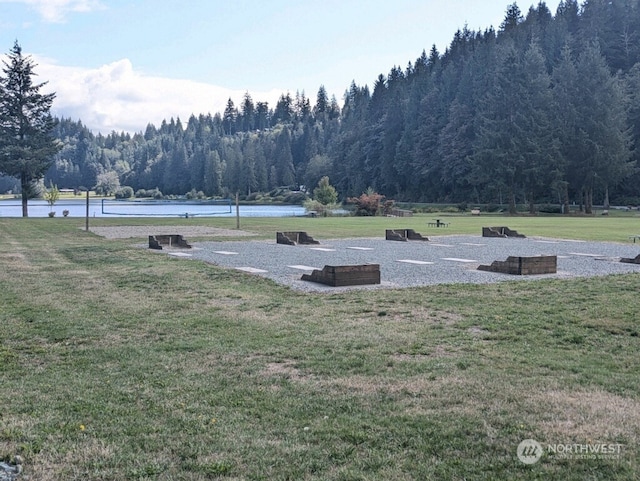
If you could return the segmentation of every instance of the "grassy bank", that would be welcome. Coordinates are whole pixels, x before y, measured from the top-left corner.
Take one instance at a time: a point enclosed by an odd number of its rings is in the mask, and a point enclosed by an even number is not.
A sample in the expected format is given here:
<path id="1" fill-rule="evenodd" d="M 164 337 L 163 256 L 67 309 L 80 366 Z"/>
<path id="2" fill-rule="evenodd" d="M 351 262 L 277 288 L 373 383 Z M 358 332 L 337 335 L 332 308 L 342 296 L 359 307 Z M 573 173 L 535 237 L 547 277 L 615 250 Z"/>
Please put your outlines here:
<path id="1" fill-rule="evenodd" d="M 519 282 L 480 286 L 458 285 L 413 289 L 319 295 L 298 294 L 265 279 L 133 248 L 131 240 L 109 241 L 84 232 L 82 219 L 0 219 L 0 324 L 3 330 L 0 352 L 0 458 L 20 454 L 25 458 L 25 472 L 34 480 L 152 480 L 260 479 L 287 480 L 639 479 L 640 401 L 638 274 L 566 281 Z M 505 225 L 530 235 L 628 242 L 627 235 L 640 233 L 637 217 L 559 218 L 451 217 L 449 229 L 426 228 L 427 216 L 409 218 L 243 219 L 240 227 L 270 239 L 276 230 L 305 230 L 317 238 L 380 236 L 383 229 L 398 226 L 427 234 L 479 233 L 481 225 Z M 525 465 L 515 456 L 518 444 L 529 437 L 543 444 L 621 445 L 618 459 L 568 459 L 546 454 L 535 465 Z M 235 226 L 235 219 L 91 219 L 92 225 L 129 224 Z"/>

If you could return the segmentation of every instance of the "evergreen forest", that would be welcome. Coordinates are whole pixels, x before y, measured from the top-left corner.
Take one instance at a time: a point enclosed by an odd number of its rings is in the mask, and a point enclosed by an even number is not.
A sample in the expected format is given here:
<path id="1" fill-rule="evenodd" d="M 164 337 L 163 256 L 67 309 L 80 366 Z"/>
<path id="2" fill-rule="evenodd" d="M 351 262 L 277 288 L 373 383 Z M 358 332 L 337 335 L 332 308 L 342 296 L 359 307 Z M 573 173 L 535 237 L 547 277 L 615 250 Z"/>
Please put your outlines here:
<path id="1" fill-rule="evenodd" d="M 142 195 L 194 195 L 210 197 L 239 197 L 249 200 L 284 186 L 310 191 L 327 175 L 342 201 L 372 190 L 397 201 L 500 205 L 514 212 L 517 204 L 527 206 L 534 213 L 541 204 L 561 206 L 578 205 L 589 213 L 595 205 L 640 205 L 640 175 L 637 169 L 640 139 L 640 0 L 563 0 L 554 13 L 542 2 L 523 12 L 516 3 L 506 6 L 502 24 L 482 31 L 458 30 L 443 53 L 433 47 L 402 66 L 395 66 L 374 80 L 372 86 L 349 85 L 340 103 L 320 85 L 314 100 L 302 92 L 282 94 L 274 107 L 245 95 L 239 106 L 229 99 L 224 112 L 192 115 L 189 119 L 172 118 L 135 133 L 94 134 L 78 120 L 59 118 L 54 133 L 63 145 L 45 179 L 46 186 L 52 183 L 62 188 L 96 188 L 108 194 L 125 191 Z M 0 192 L 17 188 L 15 179 L 0 178 Z"/>

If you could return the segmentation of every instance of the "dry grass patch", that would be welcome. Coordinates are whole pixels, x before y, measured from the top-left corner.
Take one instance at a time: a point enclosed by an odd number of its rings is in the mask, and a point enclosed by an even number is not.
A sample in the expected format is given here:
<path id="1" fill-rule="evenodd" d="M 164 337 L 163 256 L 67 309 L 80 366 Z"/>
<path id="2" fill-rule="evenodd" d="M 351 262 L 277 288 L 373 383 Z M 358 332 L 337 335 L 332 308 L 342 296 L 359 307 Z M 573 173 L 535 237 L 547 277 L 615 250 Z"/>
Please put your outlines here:
<path id="1" fill-rule="evenodd" d="M 545 390 L 531 394 L 529 401 L 533 404 L 544 409 L 539 425 L 549 442 L 568 443 L 573 442 L 584 443 L 588 441 L 599 442 L 604 442 L 623 439 L 631 445 L 637 446 L 640 441 L 640 401 L 624 397 L 601 390 L 578 390 L 574 391 L 560 390 Z"/>
<path id="2" fill-rule="evenodd" d="M 282 377 L 295 382 L 299 382 L 309 380 L 311 376 L 304 375 L 296 366 L 296 362 L 292 360 L 285 360 L 285 361 L 274 363 L 268 363 L 261 374 L 266 377 Z"/>
<path id="3" fill-rule="evenodd" d="M 17 252 L 5 252 L 0 254 L 0 263 L 4 264 L 8 269 L 12 270 L 16 269 L 21 271 L 32 268 L 29 263 L 25 255 L 21 253 Z"/>
<path id="4" fill-rule="evenodd" d="M 102 440 L 96 439 L 88 434 L 67 449 L 60 451 L 54 448 L 45 450 L 40 454 L 34 455 L 30 463 L 25 466 L 25 474 L 34 480 L 43 481 L 58 481 L 62 479 L 82 479 L 85 473 L 79 466 L 94 466 L 96 471 L 104 470 L 106 466 L 117 466 L 118 449 Z M 108 470 L 104 473 L 108 478 Z"/>

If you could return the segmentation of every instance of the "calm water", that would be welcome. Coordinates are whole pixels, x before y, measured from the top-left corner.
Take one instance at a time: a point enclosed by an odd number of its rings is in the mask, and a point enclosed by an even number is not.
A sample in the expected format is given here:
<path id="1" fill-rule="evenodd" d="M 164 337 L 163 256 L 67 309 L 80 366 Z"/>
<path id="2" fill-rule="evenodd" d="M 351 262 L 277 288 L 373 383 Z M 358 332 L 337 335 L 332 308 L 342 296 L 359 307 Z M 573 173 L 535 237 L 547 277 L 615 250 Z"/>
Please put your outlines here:
<path id="1" fill-rule="evenodd" d="M 210 205 L 185 201 L 165 201 L 158 203 L 136 202 L 105 202 L 103 207 L 102 200 L 90 200 L 89 217 L 140 217 L 153 216 L 158 217 L 197 216 L 236 217 L 236 205 Z M 297 205 L 241 205 L 239 208 L 241 217 L 280 217 L 305 215 L 305 209 Z M 69 217 L 86 217 L 86 199 L 70 200 L 57 201 L 53 208 L 56 213 L 56 217 L 62 217 L 63 210 L 69 210 Z M 22 217 L 21 203 L 19 199 L 0 201 L 0 217 Z M 47 217 L 50 210 L 49 205 L 43 200 L 30 200 L 28 204 L 28 211 L 29 217 Z"/>

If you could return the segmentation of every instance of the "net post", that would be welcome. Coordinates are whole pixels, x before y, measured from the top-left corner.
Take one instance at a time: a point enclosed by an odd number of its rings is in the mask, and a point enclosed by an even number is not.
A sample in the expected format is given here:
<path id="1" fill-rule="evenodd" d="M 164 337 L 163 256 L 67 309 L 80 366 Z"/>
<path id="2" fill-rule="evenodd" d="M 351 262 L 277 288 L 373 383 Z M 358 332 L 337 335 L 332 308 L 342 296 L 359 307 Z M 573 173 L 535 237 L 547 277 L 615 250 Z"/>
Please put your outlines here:
<path id="1" fill-rule="evenodd" d="M 89 191 L 87 188 L 86 195 L 86 208 L 85 227 L 85 231 L 89 231 Z"/>
<path id="2" fill-rule="evenodd" d="M 240 227 L 240 223 L 239 206 L 239 194 L 240 193 L 236 192 L 236 198 L 235 196 L 236 206 L 236 227 L 239 231 Z"/>

